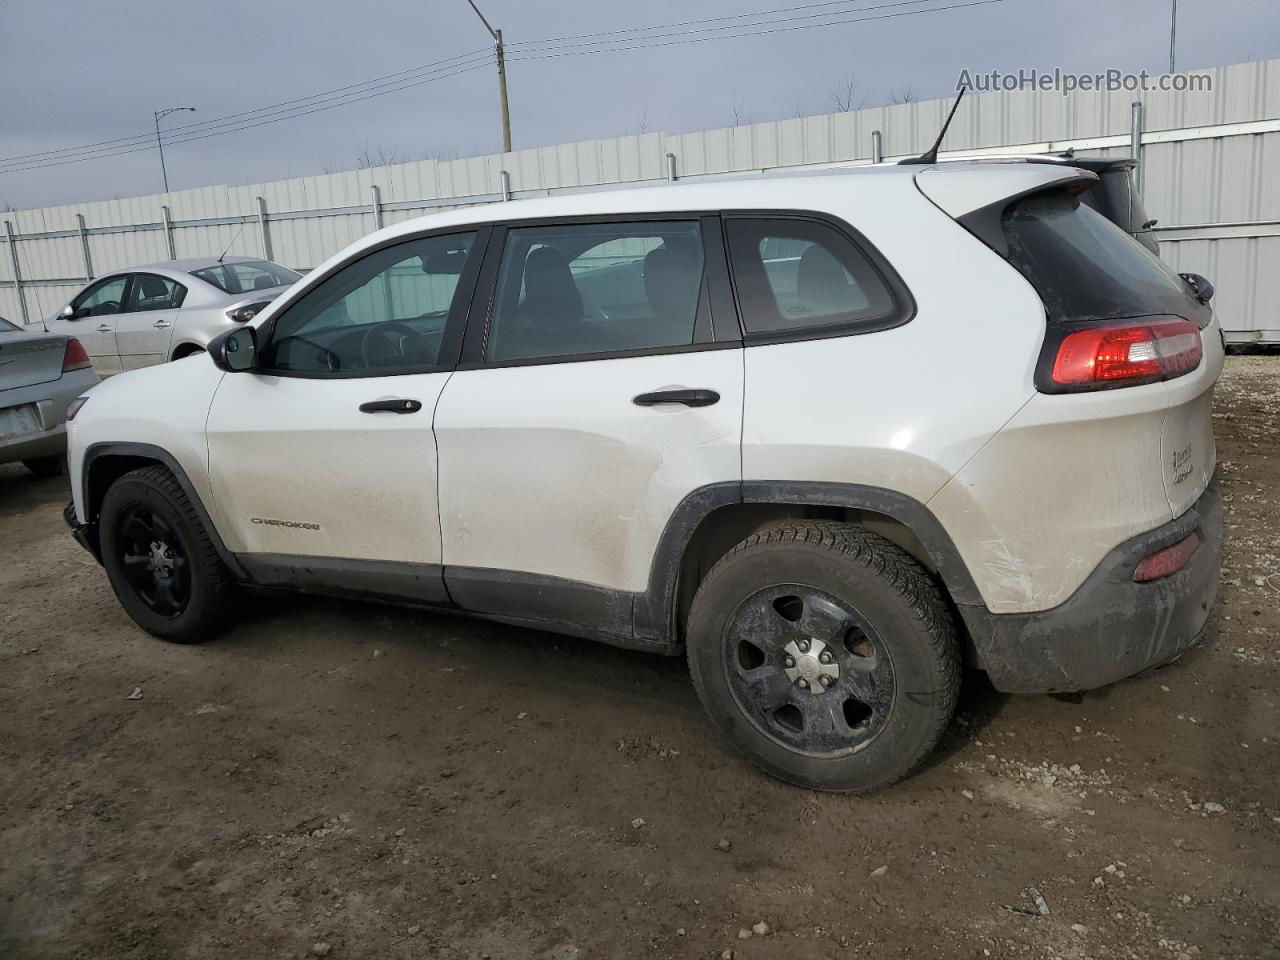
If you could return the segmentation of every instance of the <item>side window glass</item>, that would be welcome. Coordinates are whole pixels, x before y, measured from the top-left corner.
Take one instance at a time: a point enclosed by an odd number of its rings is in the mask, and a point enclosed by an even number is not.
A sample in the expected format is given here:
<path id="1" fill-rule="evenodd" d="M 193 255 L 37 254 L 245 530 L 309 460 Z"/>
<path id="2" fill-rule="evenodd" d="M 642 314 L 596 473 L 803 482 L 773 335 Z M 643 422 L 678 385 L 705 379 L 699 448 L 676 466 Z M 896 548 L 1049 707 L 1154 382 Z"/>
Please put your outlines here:
<path id="1" fill-rule="evenodd" d="M 498 281 L 498 292 L 485 355 L 495 361 L 533 359 L 663 348 L 693 343 L 703 275 L 703 257 L 700 227 L 696 221 L 649 222 L 518 227 L 508 231 Z"/>
<path id="2" fill-rule="evenodd" d="M 889 318 L 897 308 L 888 286 L 869 259 L 848 238 L 830 226 L 817 221 L 779 218 L 730 218 L 725 221 L 728 244 L 745 330 L 749 333 L 782 333 Z"/>
<path id="3" fill-rule="evenodd" d="M 125 309 L 128 312 L 174 309 L 180 306 L 186 291 L 184 287 L 176 281 L 168 278 L 150 274 L 136 274 L 130 290 L 129 299 Z"/>
<path id="4" fill-rule="evenodd" d="M 365 371 L 374 376 L 428 367 L 437 364 L 445 327 L 459 281 L 475 237 L 474 232 L 440 237 L 421 238 L 378 250 L 328 276 L 291 305 L 277 318 L 265 355 L 264 369 L 313 373 Z"/>
<path id="5" fill-rule="evenodd" d="M 126 275 L 110 279 L 80 295 L 72 304 L 77 317 L 115 314 L 121 312 L 127 279 Z"/>

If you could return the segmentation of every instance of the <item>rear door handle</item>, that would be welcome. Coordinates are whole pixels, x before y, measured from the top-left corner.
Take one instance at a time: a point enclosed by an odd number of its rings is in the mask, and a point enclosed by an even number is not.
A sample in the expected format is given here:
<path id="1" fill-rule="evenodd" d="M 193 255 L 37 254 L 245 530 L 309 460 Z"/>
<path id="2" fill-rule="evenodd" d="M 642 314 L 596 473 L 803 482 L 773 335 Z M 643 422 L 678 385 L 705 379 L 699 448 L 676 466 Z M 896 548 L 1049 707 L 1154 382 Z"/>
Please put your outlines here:
<path id="1" fill-rule="evenodd" d="M 166 328 L 172 326 L 172 321 L 162 320 L 156 320 L 153 325 L 156 328 Z"/>
<path id="2" fill-rule="evenodd" d="M 111 324 L 103 323 L 96 328 L 98 332 L 103 332 L 105 333 L 113 331 L 113 327 Z"/>
<path id="3" fill-rule="evenodd" d="M 650 406 L 669 403 L 680 404 L 691 407 L 699 407 L 712 405 L 719 401 L 721 395 L 712 389 L 675 389 L 663 390 L 641 394 L 633 398 L 633 403 L 642 406 Z"/>
<path id="4" fill-rule="evenodd" d="M 419 412 L 422 408 L 422 403 L 414 399 L 395 398 L 389 399 L 370 401 L 360 404 L 359 411 L 363 413 L 390 412 L 401 414 L 409 414 Z"/>

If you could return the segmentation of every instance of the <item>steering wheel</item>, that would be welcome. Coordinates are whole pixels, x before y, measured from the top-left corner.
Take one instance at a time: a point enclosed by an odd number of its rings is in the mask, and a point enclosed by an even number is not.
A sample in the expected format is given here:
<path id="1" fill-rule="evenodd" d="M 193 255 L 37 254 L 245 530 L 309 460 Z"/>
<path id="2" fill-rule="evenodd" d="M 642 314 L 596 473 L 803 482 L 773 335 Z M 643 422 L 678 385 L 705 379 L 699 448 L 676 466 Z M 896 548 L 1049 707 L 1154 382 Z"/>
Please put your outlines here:
<path id="1" fill-rule="evenodd" d="M 374 367 L 371 357 L 370 346 L 375 335 L 398 333 L 402 336 L 407 336 L 417 339 L 422 335 L 402 321 L 392 320 L 370 325 L 365 331 L 360 341 L 360 351 L 363 362 L 366 368 Z M 393 355 L 404 357 L 402 342 L 397 338 L 394 343 Z"/>

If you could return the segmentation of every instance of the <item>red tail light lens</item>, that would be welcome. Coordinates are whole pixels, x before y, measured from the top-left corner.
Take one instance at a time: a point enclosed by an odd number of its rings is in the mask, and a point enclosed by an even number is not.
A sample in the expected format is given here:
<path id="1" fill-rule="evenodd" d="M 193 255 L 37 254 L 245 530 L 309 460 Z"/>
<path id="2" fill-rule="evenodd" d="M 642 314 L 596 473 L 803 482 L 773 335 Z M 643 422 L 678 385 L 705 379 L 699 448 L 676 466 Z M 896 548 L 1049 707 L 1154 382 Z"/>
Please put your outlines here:
<path id="1" fill-rule="evenodd" d="M 1098 324 L 1068 333 L 1058 342 L 1047 384 L 1042 385 L 1057 392 L 1101 389 L 1167 380 L 1189 373 L 1198 367 L 1203 353 L 1200 331 L 1196 324 L 1179 318 L 1163 318 L 1154 320 Z"/>
<path id="2" fill-rule="evenodd" d="M 65 347 L 62 368 L 63 373 L 87 368 L 91 365 L 89 357 L 81 343 L 76 338 L 69 338 Z"/>
<path id="3" fill-rule="evenodd" d="M 1185 566 L 1199 545 L 1199 537 L 1193 533 L 1179 542 L 1150 555 L 1140 562 L 1135 570 L 1133 579 L 1138 582 L 1150 582 L 1174 574 Z"/>

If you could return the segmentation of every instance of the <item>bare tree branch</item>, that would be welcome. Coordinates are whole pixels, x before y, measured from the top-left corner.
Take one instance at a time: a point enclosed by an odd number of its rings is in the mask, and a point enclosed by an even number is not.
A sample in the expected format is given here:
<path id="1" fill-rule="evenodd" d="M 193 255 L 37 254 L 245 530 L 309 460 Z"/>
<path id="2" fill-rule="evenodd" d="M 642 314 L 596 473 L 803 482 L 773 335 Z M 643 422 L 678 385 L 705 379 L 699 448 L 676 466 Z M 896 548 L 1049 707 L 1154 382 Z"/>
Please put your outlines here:
<path id="1" fill-rule="evenodd" d="M 913 102 L 917 100 L 917 96 L 914 94 L 912 84 L 909 82 L 900 90 L 890 87 L 890 101 L 894 104 L 905 104 Z"/>
<path id="2" fill-rule="evenodd" d="M 851 112 L 862 108 L 865 104 L 868 95 L 857 96 L 859 86 L 855 74 L 851 72 L 848 76 L 837 82 L 830 90 L 830 98 L 837 112 Z"/>

